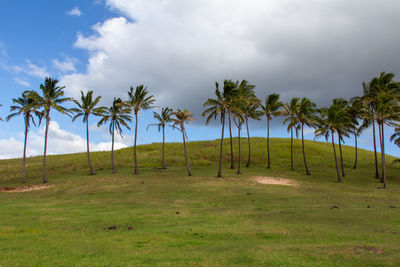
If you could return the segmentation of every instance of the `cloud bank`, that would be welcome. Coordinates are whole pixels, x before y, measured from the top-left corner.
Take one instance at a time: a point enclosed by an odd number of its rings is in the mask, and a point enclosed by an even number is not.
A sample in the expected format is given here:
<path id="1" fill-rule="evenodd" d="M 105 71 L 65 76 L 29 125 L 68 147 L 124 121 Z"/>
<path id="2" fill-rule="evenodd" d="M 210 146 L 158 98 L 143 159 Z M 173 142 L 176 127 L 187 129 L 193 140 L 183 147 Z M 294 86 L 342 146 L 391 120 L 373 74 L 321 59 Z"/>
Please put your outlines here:
<path id="1" fill-rule="evenodd" d="M 372 1 L 358 0 L 313 1 L 281 0 L 270 1 L 254 0 L 245 1 L 235 0 L 174 1 L 138 0 L 106 0 L 106 6 L 122 15 L 94 25 L 92 35 L 78 34 L 75 47 L 88 51 L 89 57 L 85 72 L 66 75 L 62 80 L 72 95 L 77 96 L 82 88 L 94 90 L 110 103 L 114 96 L 125 97 L 130 86 L 145 84 L 156 97 L 158 105 L 174 107 L 190 108 L 198 119 L 204 101 L 213 95 L 215 81 L 221 81 L 226 78 L 237 80 L 246 79 L 257 86 L 257 94 L 262 98 L 273 92 L 280 93 L 284 100 L 296 97 L 308 96 L 319 104 L 328 105 L 333 97 L 350 97 L 361 93 L 361 82 L 370 79 L 383 71 L 400 73 L 400 62 L 397 55 L 400 42 L 397 26 L 400 22 L 397 12 L 400 8 L 400 2 L 395 0 Z"/>

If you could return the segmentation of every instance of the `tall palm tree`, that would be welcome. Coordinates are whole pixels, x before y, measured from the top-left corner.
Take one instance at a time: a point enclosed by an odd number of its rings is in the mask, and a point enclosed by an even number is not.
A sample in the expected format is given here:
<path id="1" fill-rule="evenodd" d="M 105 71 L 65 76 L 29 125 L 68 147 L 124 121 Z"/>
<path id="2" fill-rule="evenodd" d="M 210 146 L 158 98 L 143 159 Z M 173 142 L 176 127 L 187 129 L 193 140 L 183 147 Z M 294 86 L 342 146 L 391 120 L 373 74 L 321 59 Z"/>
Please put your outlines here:
<path id="1" fill-rule="evenodd" d="M 30 124 L 31 121 L 36 127 L 36 124 L 33 115 L 34 114 L 40 118 L 40 112 L 37 111 L 37 104 L 34 98 L 29 95 L 30 91 L 25 91 L 22 96 L 16 99 L 11 99 L 15 105 L 10 107 L 10 112 L 12 112 L 6 119 L 7 121 L 14 117 L 18 116 L 22 114 L 24 118 L 24 127 L 25 125 L 24 138 L 23 158 L 22 177 L 23 183 L 27 182 L 26 181 L 26 154 L 27 140 Z"/>
<path id="2" fill-rule="evenodd" d="M 64 97 L 64 90 L 65 86 L 57 86 L 58 80 L 50 77 L 46 77 L 44 84 L 41 84 L 40 87 L 42 95 L 40 95 L 34 91 L 30 91 L 29 96 L 33 98 L 37 103 L 38 106 L 43 108 L 42 112 L 41 117 L 46 119 L 45 133 L 44 147 L 43 166 L 43 184 L 48 182 L 46 175 L 46 163 L 47 145 L 48 133 L 50 122 L 50 113 L 51 109 L 54 109 L 61 113 L 69 116 L 70 110 L 60 105 L 73 99 Z"/>
<path id="3" fill-rule="evenodd" d="M 162 130 L 163 137 L 162 150 L 162 168 L 164 169 L 168 168 L 166 167 L 165 158 L 165 154 L 164 150 L 165 144 L 165 127 L 167 124 L 167 123 L 171 122 L 171 115 L 172 109 L 169 109 L 167 106 L 166 108 L 162 108 L 161 113 L 153 112 L 154 118 L 155 119 L 159 122 L 157 123 L 148 125 L 147 129 L 152 126 L 156 126 L 158 127 L 158 131 Z"/>
<path id="4" fill-rule="evenodd" d="M 114 144 L 115 130 L 122 138 L 122 129 L 121 125 L 125 127 L 130 130 L 127 122 L 131 122 L 132 118 L 130 114 L 131 110 L 125 106 L 125 103 L 119 98 L 114 98 L 113 102 L 111 107 L 105 110 L 100 121 L 99 121 L 97 125 L 98 127 L 110 121 L 109 131 L 112 136 L 111 159 L 111 165 L 113 173 L 117 172 L 114 162 Z"/>
<path id="5" fill-rule="evenodd" d="M 238 130 L 238 163 L 237 174 L 241 174 L 241 134 L 240 136 L 242 126 L 245 120 L 243 115 L 244 111 L 244 105 L 235 105 L 235 107 L 232 107 L 232 117 L 235 125 L 237 126 Z"/>
<path id="6" fill-rule="evenodd" d="M 224 134 L 225 120 L 225 116 L 229 103 L 227 100 L 225 93 L 227 93 L 227 88 L 225 85 L 222 93 L 219 89 L 219 85 L 218 82 L 215 82 L 216 87 L 215 91 L 216 99 L 208 99 L 203 105 L 203 107 L 209 107 L 203 111 L 202 116 L 208 115 L 206 122 L 207 126 L 212 118 L 217 119 L 219 114 L 222 126 L 221 139 L 220 144 L 220 148 L 219 165 L 217 177 L 222 177 L 222 160 L 223 146 Z"/>
<path id="7" fill-rule="evenodd" d="M 364 106 L 362 102 L 362 98 L 358 96 L 350 99 L 349 112 L 352 120 L 351 122 L 352 134 L 354 135 L 355 147 L 355 160 L 354 164 L 353 169 L 357 168 L 358 153 L 357 138 L 359 137 L 363 130 L 365 130 L 368 124 L 366 121 L 365 125 L 363 122 L 360 126 L 358 122 L 358 121 L 363 119 L 365 117 L 365 113 L 366 111 Z"/>
<path id="8" fill-rule="evenodd" d="M 330 134 L 332 138 L 332 143 L 334 154 L 336 170 L 338 181 L 340 184 L 342 181 L 339 170 L 334 140 L 334 136 L 335 132 L 342 131 L 343 128 L 346 128 L 349 123 L 351 123 L 352 119 L 349 113 L 339 104 L 334 102 L 329 108 L 320 109 L 320 116 L 317 120 L 315 133 L 316 137 L 320 136 L 324 136 L 327 142 Z"/>
<path id="9" fill-rule="evenodd" d="M 83 117 L 83 121 L 86 125 L 87 152 L 88 163 L 90 170 L 91 175 L 97 174 L 92 166 L 90 158 L 89 139 L 89 115 L 92 114 L 95 116 L 102 116 L 105 111 L 106 107 L 96 107 L 101 99 L 101 96 L 97 96 L 94 100 L 93 97 L 93 91 L 89 91 L 85 94 L 81 90 L 81 103 L 74 99 L 73 102 L 77 105 L 78 109 L 77 107 L 70 110 L 75 113 L 75 114 L 72 120 L 73 121 L 80 117 Z"/>
<path id="10" fill-rule="evenodd" d="M 299 107 L 296 114 L 294 126 L 298 126 L 301 128 L 302 142 L 302 147 L 303 159 L 307 175 L 311 175 L 311 174 L 308 168 L 305 154 L 304 139 L 304 125 L 308 126 L 309 127 L 315 127 L 316 116 L 315 115 L 316 108 L 316 104 L 312 102 L 307 98 L 302 98 L 300 102 Z"/>
<path id="11" fill-rule="evenodd" d="M 352 121 L 347 121 L 346 120 L 347 124 L 342 124 L 342 127 L 337 127 L 336 132 L 338 136 L 338 140 L 340 156 L 341 167 L 342 175 L 343 177 L 347 176 L 345 175 L 343 159 L 342 147 L 341 143 L 343 142 L 344 144 L 344 137 L 349 137 L 349 131 L 350 133 L 352 126 L 353 128 Z M 341 98 L 337 98 L 333 99 L 333 105 L 335 105 L 339 107 L 349 113 L 349 108 L 348 103 L 345 99 Z"/>
<path id="12" fill-rule="evenodd" d="M 187 170 L 189 176 L 193 176 L 191 171 L 190 166 L 188 159 L 186 147 L 186 142 L 187 136 L 184 125 L 188 123 L 193 120 L 195 119 L 193 118 L 192 117 L 192 113 L 186 110 L 187 109 L 183 110 L 177 109 L 177 111 L 172 112 L 172 115 L 176 117 L 172 119 L 174 129 L 175 128 L 176 128 L 181 131 L 183 139 L 184 151 L 185 158 Z"/>
<path id="13" fill-rule="evenodd" d="M 133 110 L 135 117 L 135 126 L 134 149 L 134 159 L 135 169 L 134 174 L 139 174 L 137 159 L 136 151 L 137 137 L 138 116 L 138 112 L 142 109 L 144 110 L 153 108 L 153 104 L 155 100 L 153 95 L 148 95 L 147 87 L 143 85 L 138 85 L 135 90 L 132 86 L 128 92 L 129 100 L 127 101 L 127 105 Z"/>
<path id="14" fill-rule="evenodd" d="M 298 98 L 294 98 L 288 103 L 284 104 L 284 109 L 285 113 L 283 114 L 288 117 L 284 119 L 283 123 L 286 124 L 286 122 L 288 122 L 287 131 L 290 132 L 291 136 L 291 170 L 294 171 L 293 150 L 293 128 L 295 131 L 296 137 L 298 137 L 301 126 L 297 123 L 296 116 L 298 112 L 299 107 L 300 103 L 299 104 L 300 99 Z"/>
<path id="15" fill-rule="evenodd" d="M 247 121 L 248 144 L 249 146 L 249 154 L 248 165 L 250 158 L 250 138 L 248 128 L 248 118 L 251 116 L 255 116 L 260 115 L 256 112 L 258 107 L 262 103 L 255 94 L 255 86 L 251 84 L 246 80 L 242 80 L 241 82 L 237 81 L 236 84 L 236 95 L 233 99 L 231 106 L 231 109 L 233 114 L 234 122 L 238 129 L 238 141 L 239 149 L 238 166 L 237 173 L 240 174 L 241 172 L 241 140 L 240 136 L 242 125 Z M 255 111 L 252 109 L 256 109 Z"/>
<path id="16" fill-rule="evenodd" d="M 0 121 L 4 121 L 3 120 L 0 116 Z M 0 106 L 2 106 L 1 103 Z"/>
<path id="17" fill-rule="evenodd" d="M 227 104 L 228 104 L 226 109 L 228 116 L 229 129 L 230 139 L 230 146 L 231 154 L 230 152 L 231 160 L 231 164 L 230 169 L 235 169 L 234 162 L 233 146 L 231 120 L 232 114 L 231 107 L 234 100 L 238 93 L 237 89 L 236 88 L 236 84 L 231 80 L 224 80 L 224 90 L 223 88 L 224 93 L 224 97 Z"/>
<path id="18" fill-rule="evenodd" d="M 251 149 L 250 136 L 248 123 L 249 119 L 260 120 L 263 113 L 260 109 L 259 111 L 260 103 L 259 105 L 260 100 L 257 101 L 259 102 L 253 102 L 246 106 L 243 112 L 243 115 L 245 119 L 246 128 L 247 132 L 248 146 L 248 160 L 246 164 L 246 168 L 250 166 L 251 154 Z"/>
<path id="19" fill-rule="evenodd" d="M 273 93 L 273 94 L 268 95 L 265 100 L 265 105 L 261 105 L 261 107 L 263 111 L 267 118 L 267 168 L 270 169 L 270 161 L 269 142 L 269 123 L 273 116 L 279 116 L 283 114 L 283 111 L 279 109 L 283 106 L 283 104 L 279 99 L 280 95 L 278 94 Z"/>

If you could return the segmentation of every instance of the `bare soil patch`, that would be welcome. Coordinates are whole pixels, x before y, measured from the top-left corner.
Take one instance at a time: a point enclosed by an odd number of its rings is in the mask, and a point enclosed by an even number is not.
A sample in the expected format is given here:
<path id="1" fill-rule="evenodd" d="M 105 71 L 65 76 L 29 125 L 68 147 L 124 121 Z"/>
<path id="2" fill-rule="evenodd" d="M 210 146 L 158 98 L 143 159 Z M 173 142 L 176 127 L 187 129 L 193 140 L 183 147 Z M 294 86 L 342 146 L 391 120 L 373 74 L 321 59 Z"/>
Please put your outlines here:
<path id="1" fill-rule="evenodd" d="M 298 186 L 298 183 L 295 181 L 290 179 L 284 178 L 267 177 L 263 176 L 256 176 L 258 177 L 254 177 L 255 181 L 262 184 L 275 185 L 295 186 Z"/>
<path id="2" fill-rule="evenodd" d="M 51 186 L 44 184 L 42 185 L 31 185 L 15 187 L 4 187 L 0 188 L 0 192 L 25 192 L 32 191 L 43 190 L 47 188 L 51 187 Z"/>

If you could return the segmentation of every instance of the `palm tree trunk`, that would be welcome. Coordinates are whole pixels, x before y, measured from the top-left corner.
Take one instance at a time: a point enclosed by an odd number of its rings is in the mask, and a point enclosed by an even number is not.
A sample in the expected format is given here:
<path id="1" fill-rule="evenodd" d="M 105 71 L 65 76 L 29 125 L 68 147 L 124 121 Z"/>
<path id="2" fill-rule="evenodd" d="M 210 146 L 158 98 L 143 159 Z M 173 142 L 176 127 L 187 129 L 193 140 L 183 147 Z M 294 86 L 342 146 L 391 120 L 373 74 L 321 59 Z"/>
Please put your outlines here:
<path id="1" fill-rule="evenodd" d="M 382 146 L 382 126 L 379 122 L 378 124 L 379 138 L 380 143 L 381 155 L 381 160 L 382 158 L 382 153 L 383 155 Z M 380 182 L 383 183 L 384 183 L 384 179 L 383 174 L 384 174 L 383 165 L 382 168 L 382 174 Z M 382 159 L 381 164 L 383 161 Z"/>
<path id="2" fill-rule="evenodd" d="M 339 142 L 338 140 L 340 153 L 341 166 L 342 176 L 345 177 L 345 173 L 343 163 L 342 149 L 341 144 L 341 137 L 338 132 L 338 136 Z"/>
<path id="3" fill-rule="evenodd" d="M 357 155 L 358 157 L 357 152 L 357 137 L 356 133 L 354 133 L 355 141 L 355 162 L 353 168 L 354 169 L 358 168 L 357 167 L 357 160 L 358 159 Z"/>
<path id="4" fill-rule="evenodd" d="M 304 140 L 304 134 L 303 127 L 304 129 L 304 124 L 303 122 L 301 126 L 302 130 L 302 150 L 304 163 L 306 171 L 307 176 L 308 175 L 312 175 L 311 174 L 308 168 L 305 155 Z"/>
<path id="5" fill-rule="evenodd" d="M 181 129 L 183 137 L 184 152 L 186 164 L 187 169 L 188 173 L 188 176 L 192 176 L 192 174 L 189 163 L 187 155 L 186 145 L 185 138 L 185 130 L 183 126 L 181 124 Z"/>
<path id="6" fill-rule="evenodd" d="M 46 116 L 46 120 L 45 137 L 44 149 L 43 164 L 43 183 L 48 183 L 48 181 L 46 175 L 46 161 L 47 147 L 48 131 L 50 118 L 49 115 L 49 111 L 48 109 Z"/>
<path id="7" fill-rule="evenodd" d="M 373 138 L 374 152 L 375 168 L 376 173 L 375 174 L 375 178 L 379 179 L 380 178 L 379 173 L 378 163 L 377 158 L 376 139 L 376 137 L 375 122 L 374 118 L 372 118 L 373 134 Z"/>
<path id="8" fill-rule="evenodd" d="M 162 163 L 163 169 L 167 169 L 165 161 L 165 126 L 162 126 L 163 138 L 162 153 Z"/>
<path id="9" fill-rule="evenodd" d="M 26 147 L 27 143 L 28 127 L 28 123 L 29 117 L 25 117 L 25 131 L 24 142 L 23 159 L 22 175 L 23 183 L 26 183 Z"/>
<path id="10" fill-rule="evenodd" d="M 340 176 L 338 165 L 337 157 L 336 152 L 334 140 L 334 133 L 335 132 L 331 131 L 332 135 L 332 142 L 334 154 L 335 159 L 335 163 L 337 175 L 338 181 L 340 184 L 342 181 L 342 180 Z"/>
<path id="11" fill-rule="evenodd" d="M 137 157 L 136 151 L 137 137 L 137 130 L 138 120 L 137 113 L 135 113 L 135 131 L 134 148 L 134 161 L 135 169 L 134 173 L 136 176 L 139 172 L 138 170 Z"/>
<path id="12" fill-rule="evenodd" d="M 249 167 L 251 158 L 251 149 L 250 138 L 249 131 L 248 122 L 248 118 L 246 118 L 246 125 L 248 140 L 248 160 L 246 166 L 247 167 Z"/>
<path id="13" fill-rule="evenodd" d="M 117 172 L 114 162 L 114 137 L 115 127 L 115 123 L 113 123 L 112 132 L 112 144 L 111 159 L 112 170 L 114 174 Z"/>
<path id="14" fill-rule="evenodd" d="M 87 143 L 87 154 L 88 162 L 90 170 L 90 174 L 93 175 L 97 174 L 96 173 L 93 168 L 91 162 L 90 156 L 89 141 L 89 133 L 88 118 L 86 118 L 86 127 Z"/>
<path id="15" fill-rule="evenodd" d="M 234 169 L 235 167 L 234 168 L 234 163 L 233 146 L 232 136 L 231 125 L 231 118 L 229 110 L 228 112 L 229 124 L 230 140 L 231 157 L 231 164 L 230 169 Z"/>
<path id="16" fill-rule="evenodd" d="M 267 116 L 267 168 L 270 169 L 270 160 L 269 145 L 269 119 Z"/>
<path id="17" fill-rule="evenodd" d="M 239 147 L 238 165 L 237 174 L 241 174 L 241 144 L 240 135 L 241 127 L 241 123 L 239 120 L 238 125 L 238 149 Z"/>
<path id="18" fill-rule="evenodd" d="M 384 123 L 382 123 L 381 126 L 381 149 L 382 167 L 382 181 L 384 185 L 384 188 L 386 188 L 386 175 L 385 158 L 384 140 Z"/>
<path id="19" fill-rule="evenodd" d="M 222 118 L 222 129 L 220 147 L 219 165 L 219 167 L 217 177 L 222 177 L 222 158 L 223 148 L 224 132 L 225 116 L 225 112 L 224 112 L 221 114 Z"/>
<path id="20" fill-rule="evenodd" d="M 293 128 L 291 128 L 291 170 L 294 171 L 294 167 L 293 156 Z"/>

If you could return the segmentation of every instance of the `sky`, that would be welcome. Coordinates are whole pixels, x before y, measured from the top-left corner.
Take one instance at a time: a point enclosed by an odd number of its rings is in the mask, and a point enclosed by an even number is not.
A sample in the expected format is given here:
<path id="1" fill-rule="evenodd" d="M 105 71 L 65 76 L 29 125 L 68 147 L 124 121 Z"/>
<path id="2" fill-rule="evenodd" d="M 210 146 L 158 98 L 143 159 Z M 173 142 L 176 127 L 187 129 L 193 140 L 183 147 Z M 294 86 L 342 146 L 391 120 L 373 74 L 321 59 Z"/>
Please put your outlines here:
<path id="1" fill-rule="evenodd" d="M 0 12 L 0 109 L 0 118 L 8 116 L 12 98 L 18 98 L 24 90 L 37 90 L 47 76 L 58 79 L 68 97 L 79 98 L 81 91 L 93 90 L 95 95 L 102 96 L 101 105 L 110 106 L 114 97 L 126 99 L 129 88 L 144 84 L 156 99 L 156 108 L 139 114 L 138 144 L 160 142 L 162 137 L 156 128 L 146 129 L 147 125 L 154 122 L 152 113 L 164 107 L 187 109 L 193 113 L 196 120 L 187 127 L 189 141 L 220 139 L 220 125 L 213 123 L 206 127 L 202 117 L 203 103 L 214 94 L 216 80 L 221 83 L 226 79 L 239 80 L 246 79 L 255 86 L 258 97 L 263 100 L 269 94 L 278 92 L 285 103 L 294 97 L 308 97 L 319 106 L 328 106 L 335 97 L 349 98 L 361 94 L 363 81 L 369 81 L 384 71 L 400 75 L 400 34 L 398 30 L 400 1 L 396 0 L 269 0 L 191 0 L 58 0 L 3 0 Z M 85 127 L 81 120 L 72 122 L 70 117 L 53 112 L 49 135 L 48 154 L 85 152 Z M 7 122 L 0 122 L 0 158 L 13 158 L 22 156 L 24 123 L 22 118 L 15 118 Z M 99 118 L 90 117 L 91 150 L 110 150 L 111 138 L 106 127 L 96 127 Z M 30 128 L 28 143 L 28 156 L 40 155 L 43 151 L 44 127 Z M 289 137 L 280 119 L 273 118 L 270 136 L 275 137 Z M 117 138 L 117 149 L 133 145 L 133 132 L 124 128 L 124 137 Z M 252 136 L 266 136 L 266 120 L 250 123 Z M 388 140 L 394 129 L 387 127 L 386 132 L 386 153 L 400 157 L 400 149 Z M 372 130 L 368 129 L 360 136 L 359 147 L 372 149 Z M 166 140 L 170 142 L 182 142 L 179 131 L 168 128 Z M 313 129 L 306 129 L 306 139 L 313 139 Z M 347 139 L 345 144 L 353 145 L 353 139 Z"/>

